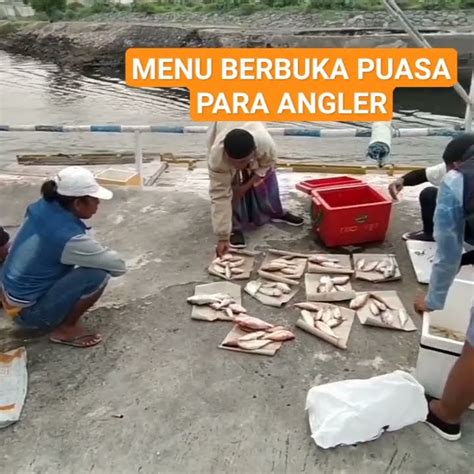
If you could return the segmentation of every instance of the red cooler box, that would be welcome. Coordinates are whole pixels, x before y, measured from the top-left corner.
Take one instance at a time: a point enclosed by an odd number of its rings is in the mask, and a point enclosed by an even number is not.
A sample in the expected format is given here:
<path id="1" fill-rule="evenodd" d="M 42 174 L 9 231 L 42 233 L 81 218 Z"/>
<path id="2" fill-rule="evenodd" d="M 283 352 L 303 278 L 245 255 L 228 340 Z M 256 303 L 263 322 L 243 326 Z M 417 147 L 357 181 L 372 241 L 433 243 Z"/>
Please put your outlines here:
<path id="1" fill-rule="evenodd" d="M 312 191 L 323 188 L 336 187 L 343 187 L 348 185 L 363 184 L 365 183 L 358 179 L 348 176 L 336 176 L 338 177 L 323 178 L 307 180 L 296 184 L 297 189 L 304 192 L 309 195 Z"/>
<path id="2" fill-rule="evenodd" d="M 392 202 L 386 198 L 369 185 L 365 184 L 351 184 L 346 183 L 341 186 L 324 187 L 315 189 L 311 192 L 313 202 L 312 207 L 313 232 L 318 235 L 322 242 L 328 247 L 333 247 L 383 241 L 386 235 L 391 215 Z"/>

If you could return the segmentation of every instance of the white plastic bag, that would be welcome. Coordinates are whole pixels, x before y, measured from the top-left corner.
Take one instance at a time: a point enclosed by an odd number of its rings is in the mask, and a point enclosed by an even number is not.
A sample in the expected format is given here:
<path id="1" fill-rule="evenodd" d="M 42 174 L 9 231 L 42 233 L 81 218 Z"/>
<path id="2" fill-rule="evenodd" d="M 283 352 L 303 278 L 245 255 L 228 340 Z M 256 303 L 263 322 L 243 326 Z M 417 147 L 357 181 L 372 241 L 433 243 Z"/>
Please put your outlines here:
<path id="1" fill-rule="evenodd" d="M 306 404 L 312 436 L 316 444 L 324 449 L 342 445 L 352 445 L 356 443 L 370 441 L 380 437 L 384 430 L 395 431 L 412 424 L 425 420 L 428 412 L 427 402 L 424 395 L 424 389 L 410 374 L 398 370 L 392 373 L 363 380 L 348 380 L 317 386 L 310 389 L 307 396 Z"/>
<path id="2" fill-rule="evenodd" d="M 18 421 L 23 407 L 27 391 L 26 349 L 23 346 L 5 353 L 0 353 L 0 428 L 4 428 Z"/>

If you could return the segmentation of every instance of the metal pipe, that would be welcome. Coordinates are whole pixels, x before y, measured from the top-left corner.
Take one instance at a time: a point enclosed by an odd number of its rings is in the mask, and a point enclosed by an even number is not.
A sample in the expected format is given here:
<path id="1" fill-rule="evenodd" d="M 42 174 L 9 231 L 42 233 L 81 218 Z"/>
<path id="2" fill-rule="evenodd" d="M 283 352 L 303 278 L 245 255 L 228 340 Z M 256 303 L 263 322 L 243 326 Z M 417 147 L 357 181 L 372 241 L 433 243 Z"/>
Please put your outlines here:
<path id="1" fill-rule="evenodd" d="M 418 46 L 431 49 L 432 47 L 429 43 L 418 31 L 411 23 L 409 19 L 394 0 L 383 0 L 384 5 L 389 12 L 397 18 L 404 28 L 409 35 Z M 472 102 L 468 94 L 460 84 L 456 83 L 453 87 L 458 94 L 466 104 L 471 105 Z"/>
<path id="2" fill-rule="evenodd" d="M 470 93 L 471 104 L 466 105 L 465 122 L 465 132 L 467 133 L 471 133 L 472 131 L 473 114 L 474 102 L 474 67 L 471 74 Z"/>
<path id="3" fill-rule="evenodd" d="M 138 133 L 193 134 L 203 134 L 207 132 L 207 126 L 171 126 L 165 125 L 161 126 L 139 125 L 74 125 L 0 125 L 0 132 L 21 132 L 82 133 Z M 371 128 L 355 127 L 339 129 L 304 127 L 292 127 L 288 128 L 278 127 L 269 127 L 268 130 L 271 135 L 275 136 L 298 137 L 327 138 L 371 138 Z M 421 128 L 393 128 L 392 137 L 451 137 L 460 133 L 459 129 L 439 127 L 425 127 Z"/>
<path id="4" fill-rule="evenodd" d="M 135 144 L 135 164 L 140 183 L 139 184 L 141 188 L 143 185 L 143 155 L 142 138 L 142 134 L 139 130 L 134 132 Z"/>

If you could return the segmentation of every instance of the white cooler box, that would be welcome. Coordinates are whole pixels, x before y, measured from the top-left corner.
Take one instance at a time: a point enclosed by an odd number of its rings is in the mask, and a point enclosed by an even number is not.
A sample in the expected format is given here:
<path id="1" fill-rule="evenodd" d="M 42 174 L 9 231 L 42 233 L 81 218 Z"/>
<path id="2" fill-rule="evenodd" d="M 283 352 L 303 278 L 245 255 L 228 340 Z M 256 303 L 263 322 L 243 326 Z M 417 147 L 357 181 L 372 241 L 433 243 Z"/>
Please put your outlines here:
<path id="1" fill-rule="evenodd" d="M 474 268 L 470 266 L 460 273 L 450 289 L 444 310 L 424 314 L 423 324 L 419 351 L 416 370 L 416 378 L 424 387 L 427 394 L 437 398 L 441 397 L 449 372 L 461 353 L 464 343 L 430 334 L 430 326 L 439 326 L 465 334 L 470 320 L 470 311 L 474 295 Z M 474 404 L 469 408 L 474 409 Z"/>

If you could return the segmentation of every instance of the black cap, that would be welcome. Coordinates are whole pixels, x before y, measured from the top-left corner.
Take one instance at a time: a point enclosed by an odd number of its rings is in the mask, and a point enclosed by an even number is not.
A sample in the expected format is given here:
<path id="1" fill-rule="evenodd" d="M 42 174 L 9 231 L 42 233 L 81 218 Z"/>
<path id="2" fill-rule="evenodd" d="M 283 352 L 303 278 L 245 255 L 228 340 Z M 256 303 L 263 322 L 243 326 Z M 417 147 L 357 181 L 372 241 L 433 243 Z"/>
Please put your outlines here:
<path id="1" fill-rule="evenodd" d="M 447 164 L 460 161 L 464 161 L 474 156 L 474 133 L 464 133 L 457 136 L 452 141 L 448 143 L 443 154 L 443 161 Z"/>

